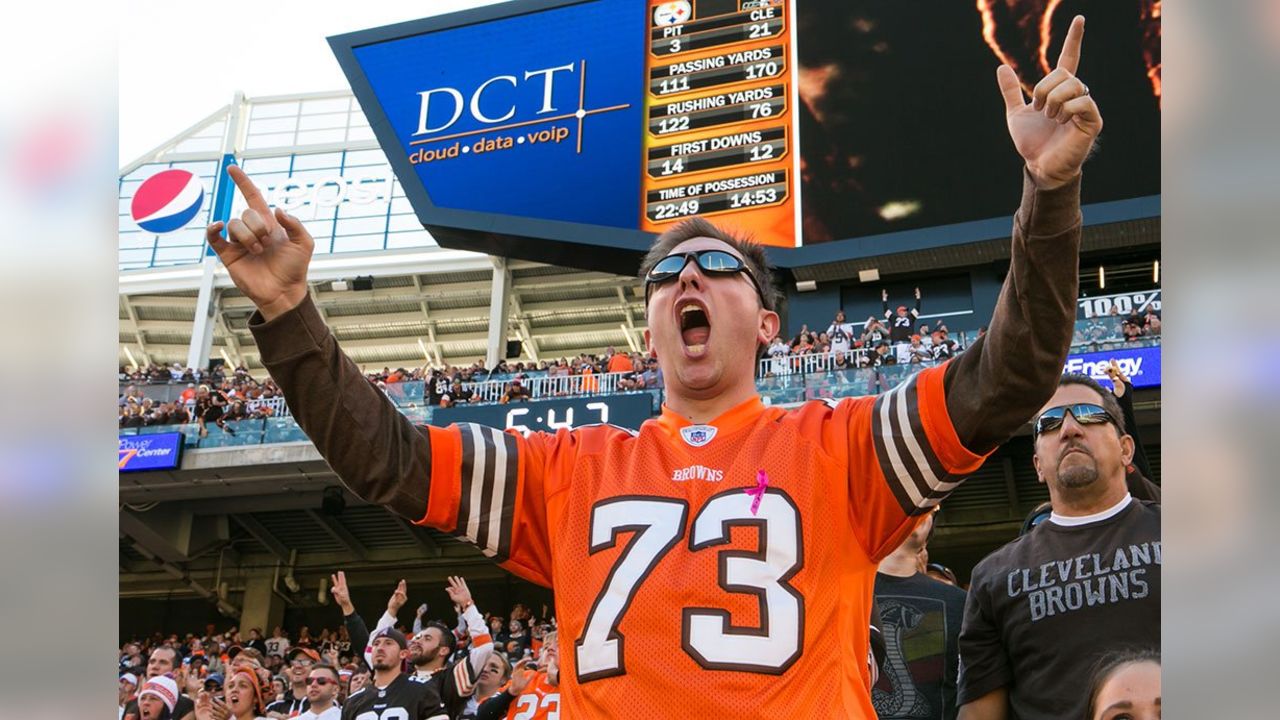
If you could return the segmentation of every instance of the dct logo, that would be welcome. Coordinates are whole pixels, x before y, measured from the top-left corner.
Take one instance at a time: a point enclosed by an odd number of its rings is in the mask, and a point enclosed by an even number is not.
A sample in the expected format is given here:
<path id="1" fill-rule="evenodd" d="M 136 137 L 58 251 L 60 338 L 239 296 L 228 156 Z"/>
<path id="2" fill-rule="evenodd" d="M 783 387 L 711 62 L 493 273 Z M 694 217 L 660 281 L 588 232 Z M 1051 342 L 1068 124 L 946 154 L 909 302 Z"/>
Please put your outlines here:
<path id="1" fill-rule="evenodd" d="M 517 114 L 517 105 L 511 96 L 511 89 L 519 87 L 521 83 L 542 83 L 541 102 L 535 116 L 558 112 L 553 102 L 554 88 L 558 73 L 563 73 L 561 80 L 572 76 L 576 65 L 570 64 L 523 72 L 522 78 L 512 75 L 500 75 L 487 79 L 467 95 L 457 88 L 446 86 L 418 92 L 420 99 L 418 127 L 414 137 L 445 131 L 456 124 L 466 110 L 476 122 L 492 125 L 506 122 Z M 441 108 L 434 112 L 432 108 Z"/>

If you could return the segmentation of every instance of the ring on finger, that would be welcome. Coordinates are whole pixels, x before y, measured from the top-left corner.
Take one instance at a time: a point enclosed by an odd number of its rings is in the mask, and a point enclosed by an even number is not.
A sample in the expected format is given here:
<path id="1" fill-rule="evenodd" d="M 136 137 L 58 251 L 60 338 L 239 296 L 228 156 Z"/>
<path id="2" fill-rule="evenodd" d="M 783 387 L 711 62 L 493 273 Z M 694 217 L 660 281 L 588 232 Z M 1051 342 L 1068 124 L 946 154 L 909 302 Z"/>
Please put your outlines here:
<path id="1" fill-rule="evenodd" d="M 1084 84 L 1082 81 L 1082 85 L 1083 89 L 1082 95 L 1087 96 L 1090 94 L 1090 90 L 1087 84 Z"/>

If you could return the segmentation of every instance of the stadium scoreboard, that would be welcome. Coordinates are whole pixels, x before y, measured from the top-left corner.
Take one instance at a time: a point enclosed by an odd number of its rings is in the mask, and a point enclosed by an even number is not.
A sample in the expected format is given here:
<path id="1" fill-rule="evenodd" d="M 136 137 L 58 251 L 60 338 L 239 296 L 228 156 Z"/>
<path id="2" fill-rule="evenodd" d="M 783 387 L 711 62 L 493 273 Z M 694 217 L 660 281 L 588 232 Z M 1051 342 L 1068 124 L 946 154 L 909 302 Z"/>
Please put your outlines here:
<path id="1" fill-rule="evenodd" d="M 878 252 L 865 238 L 970 221 L 988 222 L 967 236 L 971 242 L 1007 233 L 1010 202 L 1017 199 L 1018 160 L 1003 133 L 1002 107 L 990 76 L 1003 51 L 984 45 L 1023 27 L 1015 24 L 1002 34 L 953 22 L 947 12 L 981 24 L 970 4 L 912 14 L 913 33 L 876 37 L 876 16 L 901 12 L 894 2 L 851 7 L 836 0 L 518 0 L 332 37 L 329 41 L 417 217 L 442 246 L 585 268 L 631 273 L 654 235 L 695 214 L 770 246 L 771 262 L 787 268 Z M 950 120 L 923 134 L 901 128 L 935 114 L 929 82 L 941 87 L 986 87 L 992 107 Z M 963 183 L 941 183 L 937 177 L 906 173 L 898 156 L 933 158 L 956 145 L 959 134 L 965 151 L 996 160 L 970 165 Z M 963 60 L 950 54 L 924 77 L 899 77 L 916 70 L 909 43 L 932 47 L 938 38 L 967 50 Z M 953 244 L 967 232 L 946 232 L 935 245 Z M 1147 146 L 1115 136 L 1111 144 L 1126 149 Z M 1132 122 L 1136 139 L 1159 127 Z M 1118 42 L 1115 57 L 1133 55 Z M 809 66 L 799 67 L 801 41 Z"/>
<path id="2" fill-rule="evenodd" d="M 750 232 L 760 242 L 779 247 L 797 246 L 794 66 L 790 0 L 591 0 L 574 2 L 533 0 L 496 6 L 329 39 L 419 219 L 446 245 L 572 265 L 583 257 L 562 258 L 568 248 L 602 249 L 601 264 L 610 265 L 608 250 L 641 251 L 651 236 L 692 215 L 714 216 L 719 223 Z"/>

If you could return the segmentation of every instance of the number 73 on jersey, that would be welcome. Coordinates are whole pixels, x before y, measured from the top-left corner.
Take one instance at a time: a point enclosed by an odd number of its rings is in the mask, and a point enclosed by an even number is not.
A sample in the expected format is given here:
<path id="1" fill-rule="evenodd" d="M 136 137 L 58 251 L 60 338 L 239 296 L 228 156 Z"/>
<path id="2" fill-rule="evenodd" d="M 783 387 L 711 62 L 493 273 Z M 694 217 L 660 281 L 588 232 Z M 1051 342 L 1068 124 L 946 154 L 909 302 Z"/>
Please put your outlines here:
<path id="1" fill-rule="evenodd" d="M 803 550 L 799 512 L 791 498 L 779 488 L 767 488 L 753 513 L 752 496 L 739 487 L 712 496 L 695 516 L 688 537 L 684 538 L 689 506 L 683 499 L 628 495 L 600 501 L 592 508 L 589 551 L 592 555 L 616 546 L 620 533 L 633 533 L 611 569 L 587 616 L 584 630 L 574 649 L 578 681 L 585 682 L 625 674 L 625 638 L 618 630 L 636 594 L 656 566 L 683 541 L 690 553 L 711 552 L 729 543 L 731 527 L 748 526 L 758 529 L 758 551 L 719 550 L 719 586 L 727 592 L 755 595 L 760 603 L 759 626 L 736 626 L 725 609 L 692 607 L 682 608 L 681 646 L 703 669 L 781 674 L 801 655 L 804 624 L 803 596 L 788 582 L 802 567 Z"/>

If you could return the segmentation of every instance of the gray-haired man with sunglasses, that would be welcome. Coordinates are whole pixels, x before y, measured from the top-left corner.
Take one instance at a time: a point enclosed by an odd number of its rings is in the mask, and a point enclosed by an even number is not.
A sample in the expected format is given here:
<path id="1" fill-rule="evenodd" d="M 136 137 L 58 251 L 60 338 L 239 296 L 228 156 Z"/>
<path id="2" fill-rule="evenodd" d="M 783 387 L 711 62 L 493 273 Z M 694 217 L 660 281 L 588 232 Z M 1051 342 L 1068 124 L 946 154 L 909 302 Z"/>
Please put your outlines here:
<path id="1" fill-rule="evenodd" d="M 1161 579 L 1160 504 L 1133 498 L 1129 492 L 1126 472 L 1136 446 L 1125 430 L 1120 406 L 1112 394 L 1086 375 L 1064 375 L 1054 394 L 1034 420 L 1034 463 L 1039 478 L 1049 489 L 1053 513 L 1030 532 L 993 553 L 975 567 L 960 638 L 961 662 L 959 693 L 962 720 L 1010 717 L 1009 707 L 1017 718 L 1083 717 L 1091 667 L 1105 651 L 1126 647 L 1159 647 Z"/>

